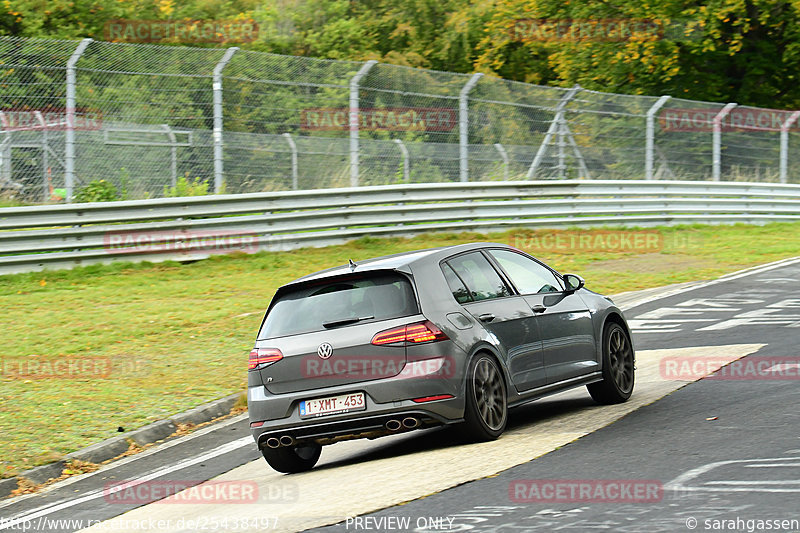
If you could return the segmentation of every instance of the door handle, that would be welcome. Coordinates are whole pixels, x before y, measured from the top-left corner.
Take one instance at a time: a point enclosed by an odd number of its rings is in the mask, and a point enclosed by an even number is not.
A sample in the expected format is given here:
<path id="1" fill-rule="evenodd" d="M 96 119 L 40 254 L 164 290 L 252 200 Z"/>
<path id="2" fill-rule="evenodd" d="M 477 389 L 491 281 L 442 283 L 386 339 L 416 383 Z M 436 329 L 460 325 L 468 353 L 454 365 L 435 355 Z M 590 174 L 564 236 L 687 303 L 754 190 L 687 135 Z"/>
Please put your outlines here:
<path id="1" fill-rule="evenodd" d="M 490 322 L 494 320 L 495 319 L 495 315 L 490 313 L 486 313 L 485 314 L 481 314 L 478 318 L 483 322 Z"/>
<path id="2" fill-rule="evenodd" d="M 532 306 L 532 311 L 535 313 L 541 313 L 545 311 L 546 309 L 546 307 L 540 304 L 535 304 L 537 305 Z"/>

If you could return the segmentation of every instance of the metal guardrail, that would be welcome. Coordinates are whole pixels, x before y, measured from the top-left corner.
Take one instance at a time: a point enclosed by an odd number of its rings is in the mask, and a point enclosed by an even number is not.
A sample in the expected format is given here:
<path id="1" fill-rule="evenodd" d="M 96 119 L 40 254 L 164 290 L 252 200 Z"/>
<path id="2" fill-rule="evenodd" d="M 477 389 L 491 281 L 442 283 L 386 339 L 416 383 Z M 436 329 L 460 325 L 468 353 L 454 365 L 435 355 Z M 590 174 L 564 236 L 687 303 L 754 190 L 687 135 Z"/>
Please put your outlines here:
<path id="1" fill-rule="evenodd" d="M 309 246 L 325 246 L 365 236 L 405 235 L 430 231 L 492 231 L 519 227 L 610 226 L 647 226 L 686 223 L 759 223 L 800 220 L 800 185 L 726 182 L 564 180 L 554 181 L 424 184 L 177 198 L 119 202 L 0 208 L 0 274 L 63 268 L 122 260 L 131 261 L 195 260 L 232 251 L 286 250 Z"/>

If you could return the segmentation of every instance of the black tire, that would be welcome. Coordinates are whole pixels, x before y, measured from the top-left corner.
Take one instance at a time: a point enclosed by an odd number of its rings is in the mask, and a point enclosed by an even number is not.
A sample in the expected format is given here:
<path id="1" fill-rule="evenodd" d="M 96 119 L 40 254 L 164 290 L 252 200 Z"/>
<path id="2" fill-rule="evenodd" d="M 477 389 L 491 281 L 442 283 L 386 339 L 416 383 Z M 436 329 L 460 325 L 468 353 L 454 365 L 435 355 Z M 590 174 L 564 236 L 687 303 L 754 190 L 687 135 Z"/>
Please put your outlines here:
<path id="1" fill-rule="evenodd" d="M 610 404 L 623 403 L 629 399 L 633 391 L 635 378 L 634 365 L 634 354 L 630 337 L 624 328 L 615 322 L 610 322 L 604 327 L 603 342 L 603 356 L 602 381 L 587 385 L 587 389 L 594 400 L 601 404 Z"/>
<path id="2" fill-rule="evenodd" d="M 282 473 L 297 473 L 311 470 L 317 462 L 320 456 L 322 447 L 314 443 L 295 446 L 290 446 L 275 448 L 262 448 L 262 454 L 269 465 L 275 470 Z"/>
<path id="3" fill-rule="evenodd" d="M 483 353 L 473 358 L 469 366 L 466 390 L 467 394 L 464 421 L 459 428 L 463 437 L 470 442 L 490 441 L 498 438 L 504 431 L 507 423 L 508 415 L 506 385 L 502 372 L 493 358 Z"/>

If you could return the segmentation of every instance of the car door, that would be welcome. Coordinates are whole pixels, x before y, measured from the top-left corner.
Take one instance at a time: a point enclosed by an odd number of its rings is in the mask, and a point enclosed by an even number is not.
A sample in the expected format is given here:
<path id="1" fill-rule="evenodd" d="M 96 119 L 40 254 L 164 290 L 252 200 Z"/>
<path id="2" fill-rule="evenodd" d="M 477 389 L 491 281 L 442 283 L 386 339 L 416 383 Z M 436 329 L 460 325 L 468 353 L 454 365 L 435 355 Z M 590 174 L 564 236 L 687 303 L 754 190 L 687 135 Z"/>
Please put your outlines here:
<path id="1" fill-rule="evenodd" d="M 544 385 L 546 381 L 541 341 L 536 318 L 530 307 L 521 296 L 514 294 L 495 268 L 480 251 L 457 255 L 442 264 L 442 269 L 448 284 L 456 300 L 473 316 L 478 320 L 498 339 L 506 353 L 507 365 L 514 385 L 519 391 Z"/>
<path id="2" fill-rule="evenodd" d="M 587 374 L 599 370 L 592 320 L 588 307 L 577 293 L 565 291 L 562 280 L 550 269 L 541 263 L 521 253 L 506 249 L 492 249 L 488 252 L 506 274 L 535 314 L 541 336 L 547 384 L 554 383 Z"/>

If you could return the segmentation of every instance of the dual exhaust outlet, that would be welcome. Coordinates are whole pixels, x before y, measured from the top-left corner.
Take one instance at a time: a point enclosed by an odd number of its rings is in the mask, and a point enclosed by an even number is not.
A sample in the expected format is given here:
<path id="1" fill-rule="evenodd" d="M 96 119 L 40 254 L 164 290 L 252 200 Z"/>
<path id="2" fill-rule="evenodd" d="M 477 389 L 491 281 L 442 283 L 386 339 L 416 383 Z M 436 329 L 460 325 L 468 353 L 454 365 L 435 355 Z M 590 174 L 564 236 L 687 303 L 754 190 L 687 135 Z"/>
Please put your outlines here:
<path id="1" fill-rule="evenodd" d="M 279 437 L 271 437 L 267 439 L 266 443 L 268 447 L 273 448 L 278 448 L 282 446 L 290 446 L 294 444 L 294 438 L 288 435 L 284 435 Z"/>
<path id="2" fill-rule="evenodd" d="M 404 428 L 409 429 L 413 429 L 419 426 L 420 422 L 417 418 L 411 417 L 406 417 L 401 420 L 397 419 L 391 419 L 385 423 L 385 428 L 390 431 L 394 432 Z M 275 448 L 292 446 L 295 442 L 295 439 L 289 435 L 283 435 L 279 437 L 269 437 L 266 441 L 266 445 L 270 448 L 276 449 Z"/>
<path id="3" fill-rule="evenodd" d="M 419 426 L 421 422 L 417 419 L 412 417 L 407 417 L 401 420 L 395 419 L 391 419 L 385 423 L 385 428 L 390 431 L 397 431 L 403 428 L 409 429 L 413 429 Z"/>

